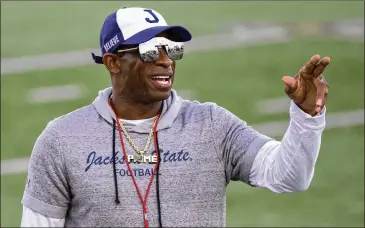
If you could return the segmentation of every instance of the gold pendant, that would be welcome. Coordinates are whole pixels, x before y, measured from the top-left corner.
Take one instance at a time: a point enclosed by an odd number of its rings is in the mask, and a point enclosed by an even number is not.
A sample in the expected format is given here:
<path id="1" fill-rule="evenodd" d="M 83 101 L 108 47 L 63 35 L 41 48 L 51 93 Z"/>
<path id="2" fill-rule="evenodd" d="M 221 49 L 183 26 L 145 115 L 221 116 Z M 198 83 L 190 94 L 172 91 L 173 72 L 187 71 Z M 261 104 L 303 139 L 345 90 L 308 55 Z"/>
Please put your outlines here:
<path id="1" fill-rule="evenodd" d="M 139 164 L 143 162 L 143 155 L 134 155 L 133 160 L 135 164 Z"/>
<path id="2" fill-rule="evenodd" d="M 151 156 L 153 155 L 128 155 L 128 157 L 127 159 L 129 163 L 134 162 L 132 163 L 138 164 L 143 163 L 156 164 L 157 162 L 157 156 L 155 155 Z"/>
<path id="3" fill-rule="evenodd" d="M 150 156 L 143 156 L 144 163 L 155 164 L 157 163 L 157 156 L 155 155 L 151 156 L 153 155 L 148 155 Z"/>
<path id="4" fill-rule="evenodd" d="M 136 163 L 134 164 L 138 163 L 141 163 L 142 159 L 142 156 L 140 155 L 128 155 L 127 159 L 128 161 L 128 163 Z"/>

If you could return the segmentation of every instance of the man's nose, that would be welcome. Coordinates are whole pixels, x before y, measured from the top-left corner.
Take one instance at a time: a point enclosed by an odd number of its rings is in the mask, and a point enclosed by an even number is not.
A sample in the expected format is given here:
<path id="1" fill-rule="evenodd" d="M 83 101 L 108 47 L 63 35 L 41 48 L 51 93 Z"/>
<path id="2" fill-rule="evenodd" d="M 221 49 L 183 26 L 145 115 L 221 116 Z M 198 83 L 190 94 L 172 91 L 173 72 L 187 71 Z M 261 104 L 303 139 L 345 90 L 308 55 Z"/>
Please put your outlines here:
<path id="1" fill-rule="evenodd" d="M 173 62 L 168 56 L 166 52 L 163 48 L 159 48 L 159 59 L 154 63 L 157 65 L 163 66 L 165 68 L 171 67 L 173 63 Z"/>

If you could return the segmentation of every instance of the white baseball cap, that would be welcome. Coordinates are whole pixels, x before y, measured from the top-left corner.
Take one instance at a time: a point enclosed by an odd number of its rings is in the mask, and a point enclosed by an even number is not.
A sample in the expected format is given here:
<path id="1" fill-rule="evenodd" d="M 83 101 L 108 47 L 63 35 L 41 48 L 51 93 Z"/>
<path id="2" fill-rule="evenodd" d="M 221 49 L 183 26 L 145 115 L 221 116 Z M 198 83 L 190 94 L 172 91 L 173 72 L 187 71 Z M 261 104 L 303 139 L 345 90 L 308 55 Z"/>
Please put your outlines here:
<path id="1" fill-rule="evenodd" d="M 177 42 L 185 42 L 190 41 L 192 37 L 189 31 L 184 27 L 177 25 L 168 25 L 166 21 L 160 13 L 152 9 L 147 8 L 133 7 L 129 8 L 122 8 L 110 14 L 105 20 L 101 29 L 100 36 L 100 45 L 102 56 L 106 53 L 111 53 L 118 47 L 121 45 L 136 45 L 147 41 L 159 34 L 163 32 L 167 32 L 174 35 L 170 39 Z M 96 56 L 92 53 L 95 62 L 100 63 L 101 57 Z"/>

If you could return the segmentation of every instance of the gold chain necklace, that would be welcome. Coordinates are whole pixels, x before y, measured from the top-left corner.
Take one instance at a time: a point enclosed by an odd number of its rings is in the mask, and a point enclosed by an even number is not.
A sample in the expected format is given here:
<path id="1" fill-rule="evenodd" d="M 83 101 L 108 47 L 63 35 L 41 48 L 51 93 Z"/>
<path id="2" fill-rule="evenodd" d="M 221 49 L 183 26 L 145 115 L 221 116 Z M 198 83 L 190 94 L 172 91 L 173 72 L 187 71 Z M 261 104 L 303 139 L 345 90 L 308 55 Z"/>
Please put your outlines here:
<path id="1" fill-rule="evenodd" d="M 150 145 L 152 137 L 153 137 L 153 132 L 159 116 L 158 114 L 155 119 L 152 127 L 149 133 L 146 144 L 143 150 L 139 150 L 134 143 L 126 130 L 122 120 L 119 119 L 120 127 L 127 139 L 130 144 L 137 154 L 136 156 L 132 156 L 133 159 L 135 163 L 139 163 L 144 160 L 143 157 L 145 157 L 144 154 L 148 149 Z M 149 156 L 151 157 L 147 160 L 152 160 L 149 162 L 157 162 L 157 158 L 155 154 L 154 156 Z M 112 96 L 109 97 L 110 103 L 112 99 Z"/>
<path id="2" fill-rule="evenodd" d="M 119 120 L 120 122 L 121 129 L 126 137 L 128 141 L 137 154 L 140 156 L 144 155 L 145 151 L 146 152 L 150 145 L 152 137 L 153 137 L 153 130 L 156 124 L 158 118 L 157 117 L 159 116 L 157 116 L 154 121 L 153 125 L 148 136 L 146 144 L 143 150 L 139 150 L 136 146 L 127 132 L 125 128 L 122 120 Z"/>

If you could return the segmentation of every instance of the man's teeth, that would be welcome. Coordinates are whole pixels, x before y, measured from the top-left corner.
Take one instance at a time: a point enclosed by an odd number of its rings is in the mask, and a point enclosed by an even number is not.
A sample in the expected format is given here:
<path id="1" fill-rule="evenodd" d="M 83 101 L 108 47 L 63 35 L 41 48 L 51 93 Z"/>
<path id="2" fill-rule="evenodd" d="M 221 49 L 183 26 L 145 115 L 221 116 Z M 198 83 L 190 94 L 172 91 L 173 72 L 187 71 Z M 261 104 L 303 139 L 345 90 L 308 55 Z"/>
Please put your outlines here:
<path id="1" fill-rule="evenodd" d="M 164 85 L 166 85 L 170 83 L 170 76 L 154 76 L 150 78 L 152 79 L 158 83 Z"/>
<path id="2" fill-rule="evenodd" d="M 171 77 L 167 76 L 156 76 L 152 77 L 152 79 L 168 79 Z"/>
<path id="3" fill-rule="evenodd" d="M 169 84 L 169 81 L 167 80 L 158 80 L 158 83 L 161 84 Z"/>

